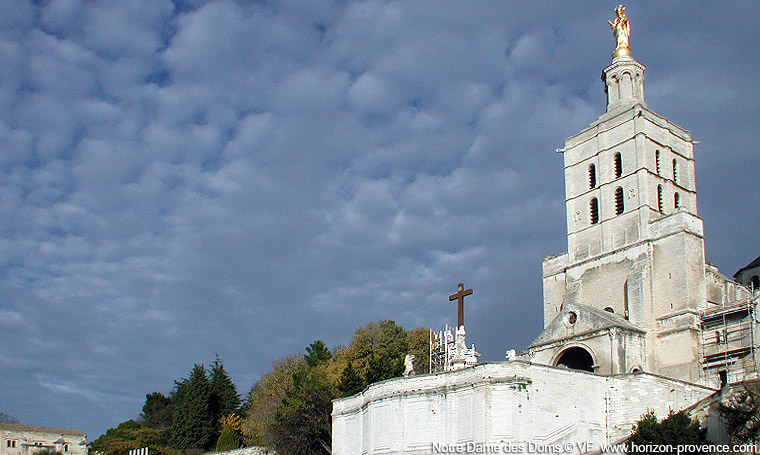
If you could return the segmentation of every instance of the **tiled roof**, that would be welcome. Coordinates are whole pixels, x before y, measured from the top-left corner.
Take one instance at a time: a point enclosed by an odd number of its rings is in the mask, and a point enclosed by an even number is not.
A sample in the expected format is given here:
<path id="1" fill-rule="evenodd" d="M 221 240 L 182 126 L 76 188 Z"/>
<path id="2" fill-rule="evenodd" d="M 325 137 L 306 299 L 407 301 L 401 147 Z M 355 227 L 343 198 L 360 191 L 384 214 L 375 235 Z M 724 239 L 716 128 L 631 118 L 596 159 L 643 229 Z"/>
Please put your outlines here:
<path id="1" fill-rule="evenodd" d="M 0 430 L 30 431 L 34 432 L 47 433 L 70 435 L 81 436 L 85 436 L 80 430 L 70 429 L 55 428 L 35 426 L 7 423 L 0 423 Z"/>
<path id="2" fill-rule="evenodd" d="M 734 275 L 735 279 L 742 271 L 760 266 L 760 256 L 758 256 L 754 261 L 738 270 Z"/>

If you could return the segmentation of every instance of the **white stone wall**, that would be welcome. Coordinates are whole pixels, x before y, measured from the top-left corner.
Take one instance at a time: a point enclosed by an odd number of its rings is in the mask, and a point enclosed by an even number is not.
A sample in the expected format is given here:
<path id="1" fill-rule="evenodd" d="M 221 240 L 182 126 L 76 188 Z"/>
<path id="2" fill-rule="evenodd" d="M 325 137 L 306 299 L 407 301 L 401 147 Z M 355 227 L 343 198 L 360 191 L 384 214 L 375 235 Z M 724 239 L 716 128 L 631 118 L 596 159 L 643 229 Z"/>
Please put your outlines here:
<path id="1" fill-rule="evenodd" d="M 680 410 L 713 393 L 712 389 L 648 374 L 637 374 L 606 377 L 583 372 L 533 364 L 522 361 L 482 364 L 454 372 L 395 379 L 372 385 L 361 394 L 333 401 L 333 455 L 364 454 L 433 454 L 433 445 L 500 444 L 507 442 L 545 445 L 571 443 L 576 448 L 575 453 L 583 452 L 577 444 L 590 443 L 598 447 L 628 434 L 634 422 L 650 409 L 663 417 L 670 410 Z"/>

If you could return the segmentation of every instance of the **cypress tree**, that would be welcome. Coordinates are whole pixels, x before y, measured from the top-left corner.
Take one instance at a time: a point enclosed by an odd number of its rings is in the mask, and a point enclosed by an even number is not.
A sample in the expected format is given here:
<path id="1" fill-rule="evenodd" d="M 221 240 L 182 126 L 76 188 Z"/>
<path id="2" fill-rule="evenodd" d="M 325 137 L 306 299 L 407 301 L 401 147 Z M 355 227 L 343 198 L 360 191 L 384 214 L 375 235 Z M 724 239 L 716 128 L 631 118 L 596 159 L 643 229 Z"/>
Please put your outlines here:
<path id="1" fill-rule="evenodd" d="M 227 373 L 218 354 L 212 365 L 210 375 L 211 397 L 211 412 L 215 423 L 220 421 L 219 419 L 228 415 L 237 413 L 241 405 L 241 400 L 234 384 Z"/>
<path id="2" fill-rule="evenodd" d="M 211 400 L 211 386 L 203 365 L 195 364 L 189 378 L 177 383 L 172 397 L 174 405 L 171 441 L 172 446 L 180 450 L 193 449 L 209 449 L 215 441 L 217 430 L 210 406 Z"/>

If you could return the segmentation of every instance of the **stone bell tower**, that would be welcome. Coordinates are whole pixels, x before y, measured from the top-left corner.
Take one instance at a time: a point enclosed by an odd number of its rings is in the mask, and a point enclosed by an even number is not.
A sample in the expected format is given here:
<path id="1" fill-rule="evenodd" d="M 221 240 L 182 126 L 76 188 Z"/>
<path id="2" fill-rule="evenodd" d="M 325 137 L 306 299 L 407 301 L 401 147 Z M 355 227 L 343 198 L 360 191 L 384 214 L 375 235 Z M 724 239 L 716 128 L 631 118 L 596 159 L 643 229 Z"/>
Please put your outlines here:
<path id="1" fill-rule="evenodd" d="M 699 382 L 699 313 L 706 305 L 703 223 L 697 212 L 693 142 L 690 133 L 648 109 L 644 96 L 644 65 L 634 60 L 630 48 L 630 29 L 624 7 L 618 6 L 614 23 L 610 21 L 617 43 L 610 66 L 603 70 L 602 78 L 607 96 L 606 112 L 584 130 L 566 140 L 564 148 L 568 249 L 566 253 L 544 259 L 543 270 L 545 331 L 528 348 L 533 361 L 593 371 L 602 374 L 616 374 L 642 370 L 692 382 Z"/>

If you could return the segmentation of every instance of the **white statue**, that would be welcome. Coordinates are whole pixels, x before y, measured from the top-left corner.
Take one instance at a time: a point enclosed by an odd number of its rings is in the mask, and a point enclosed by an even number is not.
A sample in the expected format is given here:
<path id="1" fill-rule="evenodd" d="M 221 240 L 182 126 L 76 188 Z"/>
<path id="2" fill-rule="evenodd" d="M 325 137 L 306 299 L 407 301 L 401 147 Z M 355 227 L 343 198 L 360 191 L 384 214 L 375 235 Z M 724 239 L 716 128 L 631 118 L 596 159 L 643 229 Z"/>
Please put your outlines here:
<path id="1" fill-rule="evenodd" d="M 506 351 L 506 359 L 509 361 L 515 360 L 516 356 L 516 352 L 514 349 L 510 349 Z"/>
<path id="2" fill-rule="evenodd" d="M 464 326 L 463 325 L 458 328 L 456 333 L 455 350 L 455 357 L 460 359 L 464 358 L 467 349 L 466 344 L 465 338 L 466 334 Z"/>
<path id="3" fill-rule="evenodd" d="M 405 370 L 403 374 L 404 377 L 409 377 L 414 375 L 414 364 L 415 356 L 410 354 L 407 354 L 404 360 Z"/>

